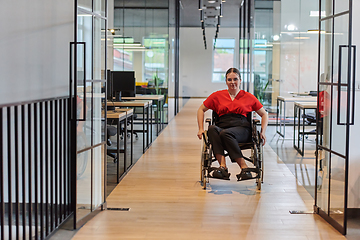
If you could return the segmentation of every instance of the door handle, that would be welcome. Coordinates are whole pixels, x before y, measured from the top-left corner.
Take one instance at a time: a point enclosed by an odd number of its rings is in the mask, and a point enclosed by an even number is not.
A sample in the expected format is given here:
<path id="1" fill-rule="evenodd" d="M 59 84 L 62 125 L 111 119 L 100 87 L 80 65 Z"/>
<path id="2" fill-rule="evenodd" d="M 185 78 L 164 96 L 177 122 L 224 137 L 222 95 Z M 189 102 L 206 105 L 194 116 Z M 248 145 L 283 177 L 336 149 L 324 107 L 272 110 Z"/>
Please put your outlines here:
<path id="1" fill-rule="evenodd" d="M 83 117 L 78 119 L 77 118 L 75 115 L 74 117 L 71 110 L 71 119 L 78 121 L 85 121 L 86 119 L 86 43 L 84 42 L 70 42 L 70 79 L 69 77 L 70 84 L 69 82 L 70 88 L 70 99 L 74 101 L 77 101 L 77 96 L 78 98 L 77 91 L 77 60 L 77 52 L 79 51 L 75 51 L 74 57 L 76 65 L 73 70 L 73 47 L 77 47 L 77 45 L 83 45 L 84 50 L 83 59 L 84 70 L 83 73 L 84 97 L 83 95 Z M 72 91 L 74 91 L 74 95 L 72 95 Z"/>
<path id="2" fill-rule="evenodd" d="M 352 76 L 352 103 L 351 116 L 351 120 L 349 124 L 350 125 L 354 125 L 354 121 L 355 105 L 355 83 L 356 77 L 355 79 L 356 67 L 356 47 L 357 46 L 353 45 L 351 47 L 353 50 L 352 62 L 353 66 Z"/>
<path id="3" fill-rule="evenodd" d="M 350 73 L 352 69 L 352 78 L 347 75 L 349 79 L 348 78 L 347 85 L 347 98 L 345 98 L 350 100 L 351 106 L 350 112 L 351 116 L 348 122 L 341 122 L 340 120 L 340 116 L 341 94 L 341 89 L 342 85 L 341 80 L 341 70 L 342 50 L 343 48 L 347 48 L 350 46 L 348 45 L 339 45 L 339 59 L 338 66 L 339 64 L 338 77 L 338 94 L 337 115 L 337 124 L 340 125 L 354 125 L 354 121 L 355 101 L 355 85 L 356 53 L 356 46 L 352 45 L 350 49 L 348 49 L 350 58 L 350 62 L 348 63 L 351 67 Z M 351 62 L 352 62 L 352 66 L 351 66 Z"/>
<path id="4" fill-rule="evenodd" d="M 338 90 L 337 113 L 337 125 L 345 125 L 345 123 L 342 123 L 340 120 L 340 114 L 341 96 L 341 72 L 342 68 L 341 67 L 342 53 L 342 49 L 348 46 L 346 45 L 339 45 L 339 51 L 338 68 Z"/>

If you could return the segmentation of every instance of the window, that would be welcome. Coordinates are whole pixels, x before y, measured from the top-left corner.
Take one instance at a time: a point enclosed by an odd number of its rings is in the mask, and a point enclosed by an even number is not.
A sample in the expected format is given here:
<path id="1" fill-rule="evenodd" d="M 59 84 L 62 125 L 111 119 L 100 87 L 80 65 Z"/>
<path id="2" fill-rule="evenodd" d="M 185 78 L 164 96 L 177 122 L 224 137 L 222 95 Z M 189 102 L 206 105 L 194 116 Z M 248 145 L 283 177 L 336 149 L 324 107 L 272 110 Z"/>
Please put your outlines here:
<path id="1" fill-rule="evenodd" d="M 144 38 L 144 46 L 146 47 L 147 51 L 144 52 L 144 67 L 143 74 L 144 74 L 143 78 L 148 82 L 148 86 L 163 87 L 167 84 L 167 63 L 168 59 L 167 54 L 167 48 L 168 44 L 166 39 L 162 38 Z"/>
<path id="2" fill-rule="evenodd" d="M 114 38 L 113 41 L 114 47 L 114 51 L 113 56 L 114 54 L 113 63 L 114 63 L 113 68 L 114 71 L 133 71 L 134 69 L 133 58 L 133 51 L 131 48 L 134 43 L 134 39 L 132 38 Z"/>
<path id="3" fill-rule="evenodd" d="M 234 67 L 234 59 L 235 43 L 235 39 L 217 39 L 216 42 L 214 38 L 213 42 L 214 46 L 213 57 L 213 73 L 212 82 L 221 82 L 225 81 L 225 74 L 227 70 L 231 67 Z"/>

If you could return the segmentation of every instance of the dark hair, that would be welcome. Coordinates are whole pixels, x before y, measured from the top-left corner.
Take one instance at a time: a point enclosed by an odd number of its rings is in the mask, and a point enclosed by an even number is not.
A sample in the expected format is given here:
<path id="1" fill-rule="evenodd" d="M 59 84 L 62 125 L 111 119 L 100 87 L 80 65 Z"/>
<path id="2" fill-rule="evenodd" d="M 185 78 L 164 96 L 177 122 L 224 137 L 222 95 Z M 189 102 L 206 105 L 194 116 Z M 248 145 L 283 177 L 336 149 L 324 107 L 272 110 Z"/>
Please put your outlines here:
<path id="1" fill-rule="evenodd" d="M 234 72 L 232 73 L 236 73 L 239 77 L 240 81 L 241 79 L 240 71 L 236 68 L 229 68 L 226 73 L 225 75 L 225 79 L 226 79 L 228 74 Z"/>

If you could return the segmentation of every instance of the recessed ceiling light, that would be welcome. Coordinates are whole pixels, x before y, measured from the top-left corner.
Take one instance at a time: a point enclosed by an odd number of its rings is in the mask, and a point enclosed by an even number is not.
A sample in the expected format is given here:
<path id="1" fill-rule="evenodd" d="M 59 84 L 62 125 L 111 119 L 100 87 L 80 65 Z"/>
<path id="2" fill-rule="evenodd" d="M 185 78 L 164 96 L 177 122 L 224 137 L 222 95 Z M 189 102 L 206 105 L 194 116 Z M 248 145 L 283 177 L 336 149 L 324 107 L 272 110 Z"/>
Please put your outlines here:
<path id="1" fill-rule="evenodd" d="M 215 3 L 217 1 L 213 0 L 208 0 L 208 3 Z"/>
<path id="2" fill-rule="evenodd" d="M 294 39 L 301 39 L 299 40 L 304 39 L 310 39 L 310 37 L 294 37 Z"/>
<path id="3" fill-rule="evenodd" d="M 310 15 L 308 16 L 313 17 L 319 17 L 319 11 L 310 11 Z M 326 11 L 321 11 L 320 14 L 321 17 L 325 17 L 326 15 Z"/>
<path id="4" fill-rule="evenodd" d="M 287 30 L 292 31 L 293 31 L 297 28 L 295 26 L 291 24 L 292 25 L 289 25 L 287 26 Z"/>

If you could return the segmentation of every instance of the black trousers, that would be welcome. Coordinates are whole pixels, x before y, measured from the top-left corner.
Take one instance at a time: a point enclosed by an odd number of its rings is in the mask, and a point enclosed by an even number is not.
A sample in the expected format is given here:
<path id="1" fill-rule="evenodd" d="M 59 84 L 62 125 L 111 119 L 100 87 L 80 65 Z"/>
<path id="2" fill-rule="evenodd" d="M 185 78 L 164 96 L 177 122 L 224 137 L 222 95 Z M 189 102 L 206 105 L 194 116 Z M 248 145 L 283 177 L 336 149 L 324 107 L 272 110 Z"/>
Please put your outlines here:
<path id="1" fill-rule="evenodd" d="M 221 128 L 215 125 L 210 125 L 208 129 L 208 136 L 209 140 L 212 145 L 214 154 L 219 154 L 224 155 L 224 149 L 228 152 L 230 159 L 234 162 L 236 158 L 243 157 L 241 150 L 238 143 L 245 143 L 251 141 L 251 129 L 246 126 L 238 126 L 225 128 Z"/>

